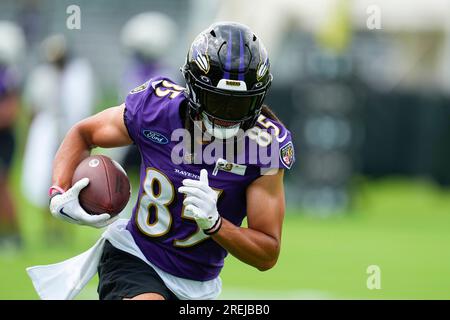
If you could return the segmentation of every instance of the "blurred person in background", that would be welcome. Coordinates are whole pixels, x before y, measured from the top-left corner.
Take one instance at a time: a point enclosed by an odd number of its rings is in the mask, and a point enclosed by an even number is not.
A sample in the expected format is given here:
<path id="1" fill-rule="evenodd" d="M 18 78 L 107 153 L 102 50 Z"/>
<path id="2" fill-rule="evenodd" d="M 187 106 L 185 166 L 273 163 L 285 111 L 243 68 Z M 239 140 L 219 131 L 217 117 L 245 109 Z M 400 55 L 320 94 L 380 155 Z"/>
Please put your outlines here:
<path id="1" fill-rule="evenodd" d="M 14 202 L 9 185 L 9 180 L 15 146 L 14 124 L 18 113 L 20 101 L 19 96 L 19 78 L 15 65 L 25 48 L 25 41 L 23 33 L 19 27 L 12 23 L 4 21 L 0 21 L 0 248 L 8 246 L 20 247 L 21 240 Z"/>
<path id="2" fill-rule="evenodd" d="M 167 75 L 173 79 L 177 79 L 179 76 L 173 72 L 173 68 L 170 68 L 166 60 L 168 52 L 174 44 L 173 41 L 176 30 L 176 25 L 172 18 L 165 14 L 160 12 L 144 12 L 134 16 L 126 23 L 122 29 L 120 37 L 120 42 L 128 57 L 128 62 L 123 75 L 120 80 L 119 87 L 119 96 L 123 100 L 132 89 L 146 82 L 153 77 L 163 74 Z M 137 172 L 140 162 L 140 156 L 136 146 L 132 145 L 110 151 L 117 160 L 121 163 L 128 172 L 131 170 Z M 152 29 L 152 33 L 147 31 Z"/>
<path id="3" fill-rule="evenodd" d="M 50 217 L 47 213 L 47 192 L 51 174 L 52 161 L 57 149 L 65 134 L 76 122 L 88 116 L 93 112 L 94 98 L 94 85 L 93 72 L 90 65 L 85 59 L 74 57 L 68 46 L 66 38 L 60 34 L 50 36 L 43 41 L 41 49 L 45 62 L 35 68 L 28 77 L 25 89 L 25 99 L 31 111 L 32 118 L 25 150 L 22 180 L 23 193 L 32 204 L 42 209 L 46 218 Z M 47 232 L 45 232 L 48 242 L 56 242 L 60 240 L 64 233 L 60 228 L 55 226 L 54 219 L 46 219 Z"/>
<path id="4" fill-rule="evenodd" d="M 40 0 L 21 0 L 16 15 L 15 21 L 20 25 L 24 33 L 27 44 L 28 52 L 34 49 L 38 45 L 40 40 L 39 36 L 43 31 L 46 22 L 41 11 L 42 9 Z"/>
<path id="5" fill-rule="evenodd" d="M 165 59 L 174 44 L 176 25 L 172 18 L 165 14 L 160 12 L 145 12 L 132 17 L 124 26 L 121 32 L 120 38 L 121 44 L 129 58 L 129 62 L 124 75 L 121 79 L 120 88 L 120 95 L 125 96 L 135 87 L 160 74 L 167 74 L 176 78 L 179 78 L 178 74 L 174 74 L 173 69 L 169 67 Z M 147 32 L 150 28 L 153 32 Z"/>

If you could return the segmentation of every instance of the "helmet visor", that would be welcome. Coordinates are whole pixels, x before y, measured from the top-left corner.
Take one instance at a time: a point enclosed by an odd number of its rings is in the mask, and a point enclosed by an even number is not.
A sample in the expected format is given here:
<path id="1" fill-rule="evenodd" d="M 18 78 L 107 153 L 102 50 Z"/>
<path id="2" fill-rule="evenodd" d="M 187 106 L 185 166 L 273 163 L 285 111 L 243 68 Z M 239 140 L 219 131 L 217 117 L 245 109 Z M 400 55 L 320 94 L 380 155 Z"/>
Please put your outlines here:
<path id="1" fill-rule="evenodd" d="M 243 121 L 254 115 L 256 109 L 260 107 L 264 94 L 249 95 L 229 93 L 222 93 L 204 90 L 199 98 L 204 111 L 211 116 L 223 120 L 240 122 L 238 121 Z"/>

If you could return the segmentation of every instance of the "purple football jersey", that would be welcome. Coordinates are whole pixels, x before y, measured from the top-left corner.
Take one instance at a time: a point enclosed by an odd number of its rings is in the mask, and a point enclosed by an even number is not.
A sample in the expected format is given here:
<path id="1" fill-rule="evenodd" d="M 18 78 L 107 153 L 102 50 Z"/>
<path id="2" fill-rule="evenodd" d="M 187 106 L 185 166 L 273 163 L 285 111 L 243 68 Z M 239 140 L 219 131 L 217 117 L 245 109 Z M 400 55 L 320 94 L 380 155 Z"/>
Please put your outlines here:
<path id="1" fill-rule="evenodd" d="M 211 153 L 214 161 L 184 161 L 180 163 L 173 160 L 173 152 L 180 144 L 180 140 L 173 140 L 173 133 L 184 128 L 184 122 L 180 115 L 180 106 L 185 101 L 184 88 L 177 85 L 167 78 L 157 77 L 131 91 L 125 102 L 126 107 L 124 117 L 129 134 L 141 152 L 140 185 L 138 199 L 127 227 L 136 243 L 148 260 L 166 272 L 179 277 L 201 281 L 211 280 L 218 276 L 223 266 L 227 251 L 199 229 L 194 219 L 185 212 L 183 205 L 184 195 L 177 191 L 184 179 L 199 179 L 200 170 L 204 168 L 208 171 L 209 184 L 218 194 L 218 211 L 220 215 L 239 227 L 246 215 L 246 189 L 256 179 L 260 177 L 264 168 L 291 168 L 295 158 L 290 132 L 279 122 L 261 116 L 251 134 L 245 136 L 243 146 L 230 161 L 225 160 L 223 155 Z M 273 160 L 270 164 L 252 156 L 256 149 L 269 149 L 276 140 L 277 148 L 267 152 Z M 201 152 L 205 152 L 209 145 L 200 146 Z M 196 153 L 193 158 L 198 158 Z"/>

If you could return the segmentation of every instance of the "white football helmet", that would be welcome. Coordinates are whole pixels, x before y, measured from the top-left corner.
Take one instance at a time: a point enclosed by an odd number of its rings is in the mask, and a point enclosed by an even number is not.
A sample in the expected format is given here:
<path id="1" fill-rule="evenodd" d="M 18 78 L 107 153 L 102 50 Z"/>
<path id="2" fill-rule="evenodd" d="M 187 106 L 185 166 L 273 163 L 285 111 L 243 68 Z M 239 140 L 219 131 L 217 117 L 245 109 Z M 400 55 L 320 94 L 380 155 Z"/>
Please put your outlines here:
<path id="1" fill-rule="evenodd" d="M 165 14 L 158 12 L 145 12 L 132 17 L 124 26 L 121 33 L 121 42 L 124 47 L 125 48 L 133 53 L 137 53 L 143 57 L 149 59 L 157 59 L 167 54 L 172 44 L 176 30 L 176 24 L 170 17 Z"/>

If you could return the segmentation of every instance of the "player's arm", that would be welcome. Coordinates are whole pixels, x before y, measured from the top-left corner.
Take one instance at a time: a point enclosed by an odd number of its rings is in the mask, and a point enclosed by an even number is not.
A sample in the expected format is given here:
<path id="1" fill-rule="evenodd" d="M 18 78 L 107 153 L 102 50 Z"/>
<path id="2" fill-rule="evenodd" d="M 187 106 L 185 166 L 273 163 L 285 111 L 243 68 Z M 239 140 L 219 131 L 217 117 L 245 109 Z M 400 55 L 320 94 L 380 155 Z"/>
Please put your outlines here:
<path id="1" fill-rule="evenodd" d="M 90 215 L 81 207 L 78 197 L 81 190 L 88 185 L 89 181 L 87 178 L 82 179 L 71 186 L 72 178 L 74 172 L 78 164 L 85 158 L 89 156 L 91 149 L 97 146 L 108 148 L 127 145 L 132 143 L 124 122 L 124 105 L 110 108 L 78 123 L 72 127 L 64 139 L 55 157 L 53 169 L 53 185 L 50 190 L 51 194 L 50 211 L 54 217 L 72 223 L 92 226 L 98 228 L 104 227 L 115 221 L 119 216 L 113 217 L 106 213 L 98 215 Z"/>
<path id="2" fill-rule="evenodd" d="M 125 125 L 123 116 L 125 105 L 123 104 L 119 106 L 110 108 L 83 120 L 78 123 L 71 128 L 65 137 L 55 157 L 53 165 L 53 178 L 52 176 L 53 185 L 57 185 L 66 191 L 71 186 L 72 178 L 74 172 L 78 164 L 84 159 L 89 156 L 92 149 L 98 147 L 110 148 L 128 145 L 132 143 Z"/>
<path id="3" fill-rule="evenodd" d="M 285 208 L 285 203 L 283 183 L 283 170 L 279 170 L 277 174 L 271 175 L 263 176 L 256 180 L 248 187 L 246 195 L 247 199 L 247 214 L 248 228 L 237 227 L 232 223 L 223 218 L 222 226 L 218 232 L 211 237 L 234 256 L 240 260 L 263 271 L 270 269 L 276 264 L 280 250 L 282 226 Z"/>
<path id="4" fill-rule="evenodd" d="M 217 194 L 208 184 L 207 171 L 203 169 L 200 173 L 200 180 L 185 179 L 178 191 L 187 194 L 184 201 L 185 209 L 191 213 L 200 227 L 225 249 L 240 260 L 257 268 L 262 271 L 267 270 L 274 266 L 278 258 L 280 250 L 281 234 L 285 203 L 284 204 L 283 170 L 279 170 L 275 175 L 262 176 L 256 180 L 248 187 L 246 191 L 248 228 L 239 227 L 221 217 L 217 209 Z"/>

